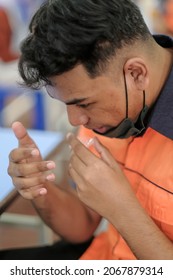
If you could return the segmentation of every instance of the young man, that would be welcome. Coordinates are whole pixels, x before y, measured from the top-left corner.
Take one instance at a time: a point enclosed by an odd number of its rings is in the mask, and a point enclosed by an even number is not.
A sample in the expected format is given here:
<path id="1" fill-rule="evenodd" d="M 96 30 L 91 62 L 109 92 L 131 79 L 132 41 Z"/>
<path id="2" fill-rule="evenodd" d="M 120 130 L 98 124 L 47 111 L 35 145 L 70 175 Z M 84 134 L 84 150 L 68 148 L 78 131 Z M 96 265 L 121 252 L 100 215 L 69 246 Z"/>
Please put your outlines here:
<path id="1" fill-rule="evenodd" d="M 54 164 L 42 161 L 38 148 L 20 123 L 13 123 L 13 130 L 19 141 L 19 147 L 10 153 L 9 173 L 20 194 L 25 198 L 31 200 L 40 215 L 49 226 L 65 240 L 76 246 L 81 243 L 89 240 L 85 245 L 76 258 L 85 259 L 173 259 L 173 221 L 172 217 L 173 193 L 172 185 L 173 181 L 172 162 L 173 157 L 172 86 L 172 53 L 173 41 L 168 37 L 151 35 L 137 7 L 129 0 L 112 0 L 108 1 L 100 0 L 57 0 L 46 2 L 35 15 L 30 26 L 31 33 L 22 45 L 19 66 L 20 73 L 26 85 L 35 88 L 45 85 L 49 94 L 67 105 L 67 110 L 70 123 L 75 126 L 84 126 L 80 133 L 80 137 L 94 137 L 93 144 L 96 155 L 87 148 L 73 135 L 68 135 L 68 140 L 73 152 L 68 170 L 76 184 L 76 192 L 66 191 L 56 187 L 53 182 L 54 178 L 53 174 L 47 175 L 46 171 L 55 168 Z M 107 231 L 91 239 L 102 217 L 106 218 L 110 223 Z M 74 258 L 66 253 L 61 257 L 58 246 L 56 249 L 57 259 Z M 45 259 L 49 257 L 45 250 Z M 96 138 L 97 133 L 102 135 Z"/>

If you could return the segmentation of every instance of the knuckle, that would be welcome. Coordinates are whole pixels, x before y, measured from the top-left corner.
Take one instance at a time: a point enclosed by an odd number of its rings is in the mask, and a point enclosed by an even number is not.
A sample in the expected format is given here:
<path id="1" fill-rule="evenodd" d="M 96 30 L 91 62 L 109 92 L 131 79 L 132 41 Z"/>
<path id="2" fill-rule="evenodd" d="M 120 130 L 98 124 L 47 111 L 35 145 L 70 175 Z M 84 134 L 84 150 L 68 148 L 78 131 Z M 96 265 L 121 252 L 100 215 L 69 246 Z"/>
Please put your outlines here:
<path id="1" fill-rule="evenodd" d="M 44 162 L 41 162 L 39 165 L 38 163 L 36 167 L 37 171 L 42 172 L 47 170 L 48 169 Z"/>
<path id="2" fill-rule="evenodd" d="M 86 181 L 90 182 L 91 178 L 91 173 L 89 169 L 86 173 L 85 171 L 84 177 Z"/>
<path id="3" fill-rule="evenodd" d="M 15 157 L 16 149 L 13 149 L 9 154 L 9 161 L 15 161 Z"/>
<path id="4" fill-rule="evenodd" d="M 18 190 L 27 192 L 31 192 L 33 188 L 37 188 L 39 186 L 44 184 L 42 183 L 45 183 L 46 178 L 42 176 L 39 176 L 35 177 L 25 177 L 27 178 L 21 177 L 13 177 L 12 180 L 14 185 Z"/>
<path id="5" fill-rule="evenodd" d="M 23 159 L 27 159 L 27 158 L 31 157 L 31 149 L 29 148 L 23 148 L 21 151 L 21 155 Z"/>
<path id="6" fill-rule="evenodd" d="M 9 176 L 12 176 L 13 174 L 12 170 L 13 170 L 11 166 L 11 165 L 10 163 L 7 169 L 7 172 Z"/>
<path id="7" fill-rule="evenodd" d="M 12 180 L 13 184 L 16 189 L 19 189 L 19 183 L 17 178 L 15 177 L 13 177 Z"/>
<path id="8" fill-rule="evenodd" d="M 30 185 L 29 187 L 26 180 L 23 180 L 21 185 L 20 188 L 20 189 L 24 189 L 26 192 L 26 190 L 29 191 L 30 187 Z"/>
<path id="9" fill-rule="evenodd" d="M 25 188 L 25 190 L 29 189 L 30 185 L 29 187 L 25 179 L 21 177 L 22 178 L 18 177 L 14 177 L 12 178 L 13 184 L 17 189 L 19 191 L 24 190 Z"/>
<path id="10" fill-rule="evenodd" d="M 17 172 L 19 176 L 24 176 L 25 174 L 24 168 L 23 164 L 18 164 L 17 167 Z"/>
<path id="11" fill-rule="evenodd" d="M 31 200 L 35 198 L 37 196 L 32 194 L 34 193 L 30 192 L 32 191 L 24 190 L 20 190 L 18 191 L 20 195 L 24 198 L 28 200 Z"/>

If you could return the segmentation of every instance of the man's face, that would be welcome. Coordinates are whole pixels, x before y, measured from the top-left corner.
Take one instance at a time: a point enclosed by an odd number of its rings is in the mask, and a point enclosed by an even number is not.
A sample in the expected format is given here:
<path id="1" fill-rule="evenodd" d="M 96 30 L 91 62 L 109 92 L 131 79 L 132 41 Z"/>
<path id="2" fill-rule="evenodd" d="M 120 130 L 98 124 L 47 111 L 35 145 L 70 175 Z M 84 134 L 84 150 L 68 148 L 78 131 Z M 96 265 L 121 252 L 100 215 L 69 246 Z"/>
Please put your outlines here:
<path id="1" fill-rule="evenodd" d="M 126 116 L 126 107 L 125 90 L 123 72 L 119 74 L 117 79 L 115 72 L 107 70 L 107 73 L 93 79 L 89 77 L 85 69 L 81 64 L 73 69 L 59 76 L 52 77 L 50 80 L 54 86 L 54 90 L 53 94 L 50 93 L 52 97 L 66 103 L 69 122 L 74 126 L 84 125 L 87 128 L 94 130 L 100 133 L 104 133 L 110 129 L 117 126 Z M 136 119 L 141 108 L 141 100 L 138 96 L 140 106 L 139 107 L 133 92 L 129 98 L 129 116 L 134 120 Z M 133 109 L 130 109 L 132 106 L 131 101 L 133 101 Z M 130 95 L 130 91 L 128 88 L 128 92 Z"/>

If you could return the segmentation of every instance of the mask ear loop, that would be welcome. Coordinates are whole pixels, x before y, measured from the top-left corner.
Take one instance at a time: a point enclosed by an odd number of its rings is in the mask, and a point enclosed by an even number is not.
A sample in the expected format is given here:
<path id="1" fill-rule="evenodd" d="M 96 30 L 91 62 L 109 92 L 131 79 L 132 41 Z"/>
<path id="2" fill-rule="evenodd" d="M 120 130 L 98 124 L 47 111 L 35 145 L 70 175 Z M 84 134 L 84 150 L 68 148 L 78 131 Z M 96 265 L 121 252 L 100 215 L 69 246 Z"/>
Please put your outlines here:
<path id="1" fill-rule="evenodd" d="M 125 87 L 125 91 L 126 105 L 126 118 L 128 118 L 128 98 L 127 85 L 125 75 L 125 73 L 123 69 L 124 83 Z"/>
<path id="2" fill-rule="evenodd" d="M 126 118 L 128 118 L 128 96 L 127 85 L 125 75 L 124 69 L 123 71 L 124 80 L 125 90 L 126 104 Z M 145 107 L 145 90 L 143 90 L 143 110 Z"/>
<path id="3" fill-rule="evenodd" d="M 143 110 L 145 106 L 145 90 L 143 90 Z"/>

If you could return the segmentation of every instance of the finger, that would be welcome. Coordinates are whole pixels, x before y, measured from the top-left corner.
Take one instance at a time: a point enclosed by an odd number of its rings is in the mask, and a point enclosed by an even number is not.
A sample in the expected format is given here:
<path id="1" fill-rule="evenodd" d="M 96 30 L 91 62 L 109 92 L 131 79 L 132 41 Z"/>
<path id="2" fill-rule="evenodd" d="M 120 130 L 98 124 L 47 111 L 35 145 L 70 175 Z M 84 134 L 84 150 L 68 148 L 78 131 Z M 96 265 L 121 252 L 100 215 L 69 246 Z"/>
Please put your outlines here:
<path id="1" fill-rule="evenodd" d="M 84 145 L 72 134 L 68 132 L 67 139 L 73 151 L 81 160 L 85 165 L 92 165 L 96 158 L 98 161 L 98 157 L 95 155 Z"/>
<path id="2" fill-rule="evenodd" d="M 15 122 L 12 124 L 12 128 L 15 135 L 19 142 L 19 146 L 22 147 L 20 146 L 27 147 L 33 147 L 37 148 L 37 146 L 33 140 L 29 135 L 27 132 L 27 131 L 24 126 L 23 126 L 21 122 Z"/>
<path id="3" fill-rule="evenodd" d="M 70 165 L 76 172 L 80 174 L 84 174 L 86 170 L 86 166 L 80 158 L 74 154 L 73 153 L 70 159 Z"/>
<path id="4" fill-rule="evenodd" d="M 9 159 L 11 162 L 15 162 L 17 163 L 30 158 L 33 157 L 38 157 L 40 154 L 39 150 L 35 148 L 15 148 L 17 149 L 13 149 L 10 153 L 9 155 Z"/>
<path id="5" fill-rule="evenodd" d="M 45 172 L 50 170 L 55 169 L 56 166 L 54 162 L 52 161 L 42 161 L 40 162 L 25 163 L 21 163 L 15 164 L 17 163 L 11 163 L 9 166 L 8 170 L 8 174 L 12 177 L 26 176 L 30 176 L 33 174 L 39 173 L 41 172 Z"/>
<path id="6" fill-rule="evenodd" d="M 19 192 L 22 196 L 22 197 L 26 199 L 31 199 L 29 200 L 36 198 L 40 196 L 46 195 L 47 193 L 47 189 L 43 187 L 42 186 L 41 184 L 40 186 L 34 187 L 30 189 L 19 190 Z"/>
<path id="7" fill-rule="evenodd" d="M 74 182 L 76 183 L 77 187 L 77 191 L 79 191 L 79 188 L 78 188 L 80 185 L 80 189 L 84 183 L 84 179 L 80 176 L 78 172 L 76 172 L 76 171 L 72 166 L 70 163 L 69 168 L 69 173 Z"/>
<path id="8" fill-rule="evenodd" d="M 34 187 L 37 188 L 37 187 L 40 188 L 40 186 L 43 187 L 47 181 L 54 181 L 55 179 L 55 175 L 52 173 L 47 175 L 46 174 L 34 177 L 13 177 L 12 180 L 15 187 L 19 190 L 28 190 L 28 191 Z"/>
<path id="9" fill-rule="evenodd" d="M 100 155 L 103 161 L 108 164 L 108 165 L 114 169 L 120 168 L 119 167 L 119 166 L 115 159 L 114 158 L 111 154 L 109 150 L 104 146 L 103 145 L 99 140 L 97 137 L 95 137 L 93 143 L 95 148 Z"/>

